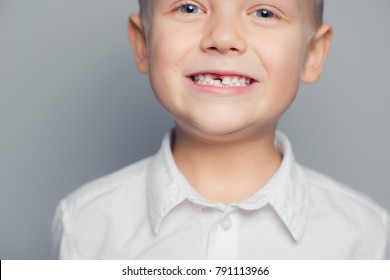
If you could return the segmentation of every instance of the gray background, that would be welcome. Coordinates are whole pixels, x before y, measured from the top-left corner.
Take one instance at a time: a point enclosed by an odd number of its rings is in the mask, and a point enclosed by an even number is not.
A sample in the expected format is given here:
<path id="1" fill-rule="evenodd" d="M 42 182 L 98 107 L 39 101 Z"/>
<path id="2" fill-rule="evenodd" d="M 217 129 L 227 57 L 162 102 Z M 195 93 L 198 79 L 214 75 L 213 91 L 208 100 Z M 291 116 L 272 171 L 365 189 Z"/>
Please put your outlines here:
<path id="1" fill-rule="evenodd" d="M 0 259 L 49 259 L 50 226 L 55 208 L 60 199 L 82 184 L 118 169 L 157 151 L 163 134 L 173 123 L 169 116 L 160 108 L 149 87 L 147 78 L 137 73 L 127 38 L 127 18 L 137 9 L 136 0 L 24 0 L 0 0 Z M 333 44 L 322 80 L 314 85 L 303 85 L 295 103 L 281 122 L 281 128 L 291 139 L 298 161 L 324 173 L 370 196 L 386 208 L 390 210 L 390 195 L 388 178 L 390 151 L 389 111 L 390 91 L 390 21 L 388 0 L 345 0 L 327 0 L 326 20 L 332 23 L 335 30 Z"/>

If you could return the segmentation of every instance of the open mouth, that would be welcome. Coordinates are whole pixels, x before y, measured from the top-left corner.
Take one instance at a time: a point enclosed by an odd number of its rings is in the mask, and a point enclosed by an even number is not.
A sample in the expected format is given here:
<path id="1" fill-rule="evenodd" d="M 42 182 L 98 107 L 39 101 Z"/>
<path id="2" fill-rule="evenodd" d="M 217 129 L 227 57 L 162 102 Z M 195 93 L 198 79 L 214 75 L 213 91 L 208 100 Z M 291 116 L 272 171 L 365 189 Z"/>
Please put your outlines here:
<path id="1" fill-rule="evenodd" d="M 241 76 L 231 75 L 206 74 L 198 74 L 190 76 L 192 80 L 195 84 L 202 85 L 220 87 L 247 87 L 253 84 L 254 80 L 250 78 Z"/>

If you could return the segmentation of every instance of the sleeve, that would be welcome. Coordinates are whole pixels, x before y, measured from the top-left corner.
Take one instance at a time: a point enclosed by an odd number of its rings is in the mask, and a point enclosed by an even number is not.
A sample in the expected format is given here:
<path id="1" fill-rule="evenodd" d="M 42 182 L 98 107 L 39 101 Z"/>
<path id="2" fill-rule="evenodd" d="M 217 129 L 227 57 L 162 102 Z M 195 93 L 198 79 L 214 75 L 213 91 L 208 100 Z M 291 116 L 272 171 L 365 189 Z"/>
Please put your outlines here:
<path id="1" fill-rule="evenodd" d="M 390 216 L 388 216 L 387 221 L 387 240 L 386 245 L 385 258 L 386 260 L 390 260 Z"/>
<path id="2" fill-rule="evenodd" d="M 51 254 L 54 259 L 59 259 L 60 255 L 60 246 L 62 238 L 63 232 L 63 203 L 61 202 L 57 207 L 52 224 L 51 231 Z"/>
<path id="3" fill-rule="evenodd" d="M 66 204 L 63 200 L 58 206 L 55 213 L 51 229 L 51 254 L 54 259 L 80 259 L 80 255 L 77 252 L 75 244 L 73 241 L 70 229 L 66 222 L 66 217 L 70 216 L 67 210 Z"/>

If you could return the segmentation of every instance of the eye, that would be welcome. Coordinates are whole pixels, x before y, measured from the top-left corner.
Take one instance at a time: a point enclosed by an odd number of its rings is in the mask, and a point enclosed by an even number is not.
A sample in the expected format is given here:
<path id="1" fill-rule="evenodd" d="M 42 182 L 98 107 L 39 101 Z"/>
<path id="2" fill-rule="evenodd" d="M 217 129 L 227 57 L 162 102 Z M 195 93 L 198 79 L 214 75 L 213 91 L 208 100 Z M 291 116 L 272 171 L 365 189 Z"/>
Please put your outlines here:
<path id="1" fill-rule="evenodd" d="M 190 14 L 194 14 L 199 13 L 199 8 L 196 6 L 192 4 L 184 4 L 180 6 L 180 12 Z"/>
<path id="2" fill-rule="evenodd" d="M 264 9 L 259 9 L 254 12 L 255 16 L 263 18 L 271 18 L 275 17 L 275 14 L 272 12 L 268 10 Z"/>

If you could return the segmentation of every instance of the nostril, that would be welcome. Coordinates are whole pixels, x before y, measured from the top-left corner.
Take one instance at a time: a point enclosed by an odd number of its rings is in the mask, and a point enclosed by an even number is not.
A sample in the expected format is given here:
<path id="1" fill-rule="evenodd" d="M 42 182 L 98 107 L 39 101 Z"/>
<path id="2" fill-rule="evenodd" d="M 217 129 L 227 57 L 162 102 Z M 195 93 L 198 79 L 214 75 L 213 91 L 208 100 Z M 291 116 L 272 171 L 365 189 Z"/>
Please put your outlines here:
<path id="1" fill-rule="evenodd" d="M 214 47 L 210 47 L 209 46 L 208 51 L 212 52 L 225 53 L 236 53 L 240 52 L 239 49 L 233 47 L 231 48 L 227 48 L 225 49 L 221 47 L 222 48 Z"/>

